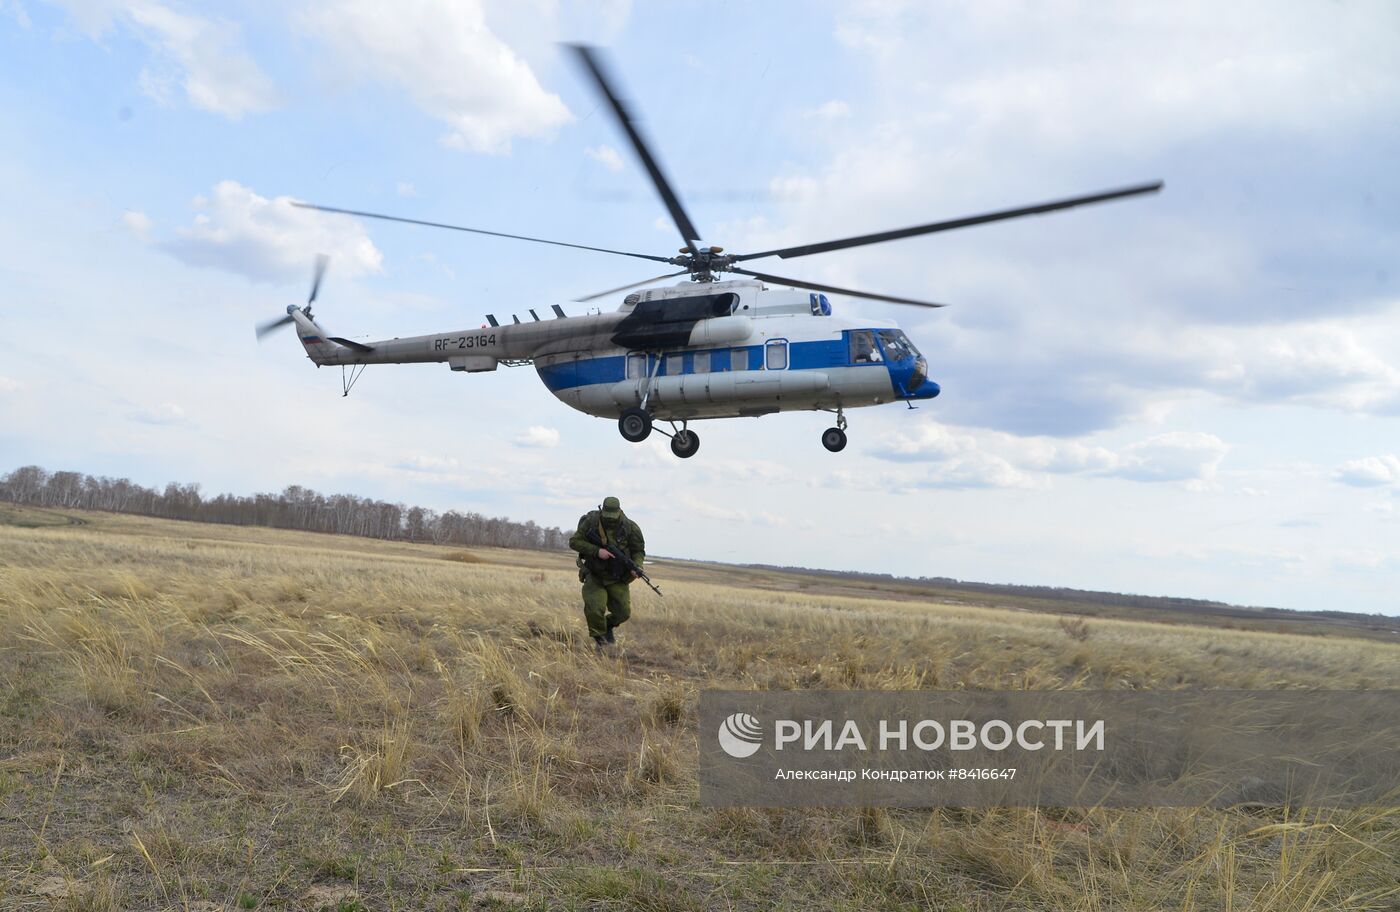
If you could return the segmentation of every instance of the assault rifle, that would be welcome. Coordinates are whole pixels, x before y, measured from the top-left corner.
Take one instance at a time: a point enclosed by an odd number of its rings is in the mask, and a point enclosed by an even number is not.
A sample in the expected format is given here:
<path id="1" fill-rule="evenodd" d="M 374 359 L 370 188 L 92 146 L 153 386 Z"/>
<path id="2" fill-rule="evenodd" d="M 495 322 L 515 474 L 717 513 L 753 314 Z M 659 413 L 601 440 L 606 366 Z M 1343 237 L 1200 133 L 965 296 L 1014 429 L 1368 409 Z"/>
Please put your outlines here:
<path id="1" fill-rule="evenodd" d="M 644 570 L 624 551 L 617 544 L 606 542 L 601 526 L 601 506 L 599 510 L 600 517 L 598 530 L 589 530 L 584 534 L 589 542 L 607 550 L 613 555 L 613 559 L 619 562 L 628 571 L 634 574 L 643 581 L 659 596 L 665 598 L 659 587 L 654 584 Z"/>

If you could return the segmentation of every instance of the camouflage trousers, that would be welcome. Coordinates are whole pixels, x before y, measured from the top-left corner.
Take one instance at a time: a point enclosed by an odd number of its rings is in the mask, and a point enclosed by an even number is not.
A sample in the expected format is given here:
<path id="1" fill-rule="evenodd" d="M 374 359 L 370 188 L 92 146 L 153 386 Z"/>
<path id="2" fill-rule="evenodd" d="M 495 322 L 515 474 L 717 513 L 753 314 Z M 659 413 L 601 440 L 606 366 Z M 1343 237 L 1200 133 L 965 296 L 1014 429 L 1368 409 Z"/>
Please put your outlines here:
<path id="1" fill-rule="evenodd" d="M 605 582 L 592 574 L 587 574 L 582 585 L 582 595 L 589 636 L 603 636 L 610 628 L 618 626 L 627 621 L 630 616 L 630 593 L 628 581 Z"/>

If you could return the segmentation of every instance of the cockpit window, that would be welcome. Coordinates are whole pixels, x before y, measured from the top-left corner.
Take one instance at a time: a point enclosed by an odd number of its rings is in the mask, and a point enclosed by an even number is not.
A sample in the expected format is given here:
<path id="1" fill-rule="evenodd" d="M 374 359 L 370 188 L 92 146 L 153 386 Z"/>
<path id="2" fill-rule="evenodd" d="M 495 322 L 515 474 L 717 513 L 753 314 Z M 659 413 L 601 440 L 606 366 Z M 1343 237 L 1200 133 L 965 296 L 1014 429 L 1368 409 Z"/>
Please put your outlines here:
<path id="1" fill-rule="evenodd" d="M 853 364 L 861 364 L 878 363 L 884 360 L 874 341 L 874 334 L 868 330 L 858 330 L 850 332 L 850 359 Z"/>
<path id="2" fill-rule="evenodd" d="M 888 361 L 902 361 L 913 357 L 917 357 L 919 353 L 901 330 L 882 330 L 877 332 Z"/>

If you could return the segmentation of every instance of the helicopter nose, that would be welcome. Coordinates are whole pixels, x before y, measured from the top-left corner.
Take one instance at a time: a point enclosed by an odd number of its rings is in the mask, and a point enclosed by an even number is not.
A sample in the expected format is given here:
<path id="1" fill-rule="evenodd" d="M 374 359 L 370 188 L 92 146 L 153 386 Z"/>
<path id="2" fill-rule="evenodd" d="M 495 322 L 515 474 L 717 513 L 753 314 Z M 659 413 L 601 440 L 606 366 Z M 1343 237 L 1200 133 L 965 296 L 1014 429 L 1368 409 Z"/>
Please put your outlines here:
<path id="1" fill-rule="evenodd" d="M 914 389 L 910 390 L 905 386 L 898 388 L 903 394 L 901 398 L 905 400 L 926 400 L 935 398 L 940 394 L 941 388 L 938 383 L 930 379 L 923 379 Z"/>

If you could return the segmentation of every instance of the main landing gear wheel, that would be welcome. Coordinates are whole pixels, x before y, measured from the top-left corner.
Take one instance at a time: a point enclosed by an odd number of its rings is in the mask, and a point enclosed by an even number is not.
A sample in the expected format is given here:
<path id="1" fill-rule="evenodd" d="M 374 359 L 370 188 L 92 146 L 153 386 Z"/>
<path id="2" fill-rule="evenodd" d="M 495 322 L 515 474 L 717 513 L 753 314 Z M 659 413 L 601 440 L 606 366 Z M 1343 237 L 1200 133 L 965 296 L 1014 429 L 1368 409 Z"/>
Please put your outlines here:
<path id="1" fill-rule="evenodd" d="M 698 451 L 699 445 L 698 433 L 687 430 L 681 430 L 672 436 L 670 444 L 673 454 L 680 458 L 686 459 L 691 457 Z"/>
<path id="2" fill-rule="evenodd" d="M 822 437 L 822 444 L 829 451 L 834 452 L 838 452 L 844 449 L 847 444 L 847 436 L 844 430 L 837 427 L 832 427 L 823 432 Z"/>
<path id="3" fill-rule="evenodd" d="M 636 443 L 645 440 L 652 431 L 652 418 L 645 410 L 638 408 L 629 408 L 622 413 L 618 422 L 619 431 L 626 440 Z"/>

